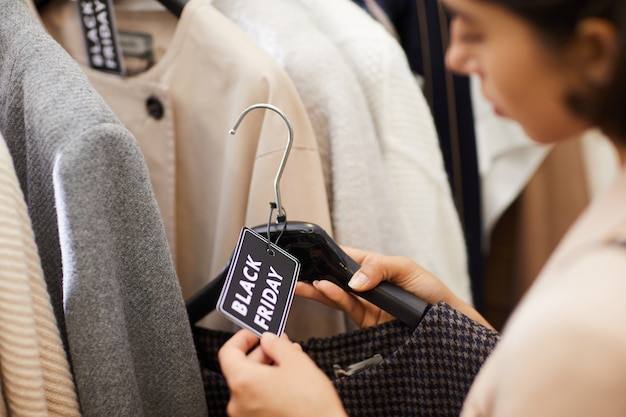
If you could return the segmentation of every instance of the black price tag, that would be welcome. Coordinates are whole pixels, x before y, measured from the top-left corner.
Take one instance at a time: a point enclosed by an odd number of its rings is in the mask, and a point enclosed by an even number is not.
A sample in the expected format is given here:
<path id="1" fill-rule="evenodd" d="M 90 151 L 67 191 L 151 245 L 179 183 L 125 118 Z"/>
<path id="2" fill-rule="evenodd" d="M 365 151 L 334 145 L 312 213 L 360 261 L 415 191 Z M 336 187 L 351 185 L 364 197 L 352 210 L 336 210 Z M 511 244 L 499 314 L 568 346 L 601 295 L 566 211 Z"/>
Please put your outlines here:
<path id="1" fill-rule="evenodd" d="M 118 35 L 115 23 L 115 17 L 112 0 L 78 0 L 77 5 L 87 51 L 90 67 L 97 70 L 116 74 L 123 76 L 125 73 L 124 63 L 120 47 L 117 39 Z"/>
<path id="2" fill-rule="evenodd" d="M 283 332 L 291 305 L 300 268 L 300 262 L 293 256 L 276 245 L 269 243 L 266 238 L 248 228 L 243 228 L 239 238 L 225 283 L 217 303 L 217 309 L 232 321 L 239 325 L 248 329 L 259 336 L 266 331 L 279 335 Z"/>

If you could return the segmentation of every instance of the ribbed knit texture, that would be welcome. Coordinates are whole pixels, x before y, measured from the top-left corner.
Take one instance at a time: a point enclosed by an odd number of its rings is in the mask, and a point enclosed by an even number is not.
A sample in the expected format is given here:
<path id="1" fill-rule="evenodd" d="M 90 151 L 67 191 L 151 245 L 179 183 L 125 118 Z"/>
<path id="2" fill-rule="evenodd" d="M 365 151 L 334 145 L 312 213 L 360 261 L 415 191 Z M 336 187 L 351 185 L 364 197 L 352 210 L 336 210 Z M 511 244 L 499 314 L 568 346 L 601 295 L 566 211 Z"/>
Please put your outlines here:
<path id="1" fill-rule="evenodd" d="M 68 416 L 80 416 L 75 387 L 47 291 L 30 221 L 24 199 L 4 140 L 0 136 L 0 369 L 5 400 L 11 416 Z"/>

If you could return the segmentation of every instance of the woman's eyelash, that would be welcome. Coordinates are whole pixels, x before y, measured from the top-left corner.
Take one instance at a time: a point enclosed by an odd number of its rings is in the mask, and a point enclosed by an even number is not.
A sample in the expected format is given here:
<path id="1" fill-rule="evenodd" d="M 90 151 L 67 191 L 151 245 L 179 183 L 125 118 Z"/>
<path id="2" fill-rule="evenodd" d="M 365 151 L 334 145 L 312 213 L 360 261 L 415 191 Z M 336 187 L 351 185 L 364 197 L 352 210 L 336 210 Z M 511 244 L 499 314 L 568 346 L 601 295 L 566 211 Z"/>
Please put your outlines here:
<path id="1" fill-rule="evenodd" d="M 461 34 L 459 37 L 459 40 L 470 43 L 474 42 L 478 42 L 482 41 L 483 37 L 481 34 L 469 33 L 465 34 Z"/>
<path id="2" fill-rule="evenodd" d="M 468 43 L 479 42 L 483 40 L 483 35 L 482 31 L 478 30 L 473 23 L 468 22 L 463 16 L 455 15 L 451 21 L 451 25 L 454 29 L 453 30 L 456 35 L 456 37 L 459 41 Z"/>

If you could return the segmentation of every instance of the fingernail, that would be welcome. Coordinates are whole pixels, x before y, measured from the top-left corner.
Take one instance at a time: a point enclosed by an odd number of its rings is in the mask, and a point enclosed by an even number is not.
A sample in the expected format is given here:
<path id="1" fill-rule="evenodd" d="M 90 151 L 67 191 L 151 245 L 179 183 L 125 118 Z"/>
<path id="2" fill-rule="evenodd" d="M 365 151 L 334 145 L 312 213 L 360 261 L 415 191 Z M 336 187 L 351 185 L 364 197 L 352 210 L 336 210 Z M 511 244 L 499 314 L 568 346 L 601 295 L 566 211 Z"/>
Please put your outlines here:
<path id="1" fill-rule="evenodd" d="M 265 332 L 263 333 L 262 334 L 262 338 L 265 339 L 275 339 L 279 337 L 275 334 L 271 332 Z"/>
<path id="2" fill-rule="evenodd" d="M 367 283 L 368 279 L 366 275 L 361 272 L 357 272 L 351 279 L 348 284 L 353 289 L 357 290 L 361 288 Z"/>

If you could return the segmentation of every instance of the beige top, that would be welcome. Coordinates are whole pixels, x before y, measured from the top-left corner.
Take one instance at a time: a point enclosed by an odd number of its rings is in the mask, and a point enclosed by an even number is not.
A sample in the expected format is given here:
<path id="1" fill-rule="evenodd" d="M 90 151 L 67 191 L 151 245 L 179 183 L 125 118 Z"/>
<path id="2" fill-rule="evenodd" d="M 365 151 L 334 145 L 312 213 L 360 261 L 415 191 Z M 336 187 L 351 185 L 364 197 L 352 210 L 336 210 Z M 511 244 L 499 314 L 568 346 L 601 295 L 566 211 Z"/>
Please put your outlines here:
<path id="1" fill-rule="evenodd" d="M 587 416 L 602 417 L 626 415 L 626 305 L 624 301 L 626 289 L 626 168 L 605 193 L 596 197 L 565 237 L 550 260 L 505 327 L 501 341 L 480 372 L 468 397 L 462 416 L 496 416 L 501 417 L 532 416 Z M 614 243 L 616 237 L 621 238 L 622 244 Z"/>
<path id="2" fill-rule="evenodd" d="M 12 160 L 3 138 L 0 136 L 0 351 L 0 416 L 80 416 L 76 391 L 47 290 L 24 197 L 16 176 Z"/>
<path id="3" fill-rule="evenodd" d="M 327 195 L 318 148 L 308 116 L 290 79 L 272 58 L 264 52 L 236 26 L 203 0 L 189 0 L 179 20 L 155 2 L 146 10 L 142 1 L 124 0 L 115 2 L 118 29 L 134 36 L 148 35 L 155 63 L 146 71 L 123 77 L 95 71 L 88 67 L 75 3 L 63 0 L 51 0 L 40 16 L 48 31 L 79 63 L 96 89 L 105 99 L 122 122 L 136 137 L 146 158 L 152 183 L 168 235 L 184 297 L 189 297 L 217 275 L 227 262 L 234 249 L 242 226 L 254 226 L 267 223 L 271 201 L 275 201 L 273 183 L 287 140 L 287 131 L 283 119 L 270 110 L 255 110 L 247 115 L 233 137 L 228 132 L 242 111 L 252 104 L 268 103 L 280 108 L 290 120 L 294 130 L 294 142 L 280 183 L 281 199 L 289 220 L 298 220 L 316 223 L 332 234 Z M 294 339 L 345 331 L 345 320 L 343 314 L 307 300 L 295 299 L 286 330 Z M 145 108 L 149 97 L 156 98 L 163 111 L 160 118 L 151 117 Z M 232 329 L 230 323 L 217 314 L 205 324 L 218 328 Z M 128 60 L 128 68 L 136 68 L 137 62 Z"/>

